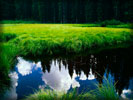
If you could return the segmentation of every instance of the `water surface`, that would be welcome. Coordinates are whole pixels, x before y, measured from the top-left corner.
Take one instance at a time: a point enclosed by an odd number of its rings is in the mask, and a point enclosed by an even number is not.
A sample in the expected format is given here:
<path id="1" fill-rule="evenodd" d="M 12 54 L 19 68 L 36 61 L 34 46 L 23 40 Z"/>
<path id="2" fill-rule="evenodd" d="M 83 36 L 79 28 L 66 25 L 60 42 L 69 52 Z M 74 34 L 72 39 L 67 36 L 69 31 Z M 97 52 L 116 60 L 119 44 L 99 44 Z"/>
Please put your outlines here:
<path id="1" fill-rule="evenodd" d="M 49 89 L 57 91 L 62 91 L 66 93 L 70 91 L 74 88 L 76 88 L 79 93 L 84 92 L 85 92 L 96 89 L 96 84 L 100 84 L 98 83 L 104 84 L 104 77 L 105 77 L 109 80 L 113 80 L 113 83 L 117 83 L 115 88 L 116 88 L 117 93 L 124 99 L 133 97 L 133 73 L 132 69 L 133 65 L 133 58 L 132 60 L 133 54 L 133 48 L 129 48 L 125 49 L 119 49 L 106 51 L 95 54 L 84 55 L 64 57 L 60 56 L 54 57 L 43 57 L 39 58 L 31 59 L 23 57 L 17 57 L 17 62 L 14 68 L 15 69 L 11 71 L 9 75 L 10 79 L 10 83 L 9 87 L 3 94 L 2 99 L 9 100 L 17 100 L 21 99 L 39 89 Z"/>

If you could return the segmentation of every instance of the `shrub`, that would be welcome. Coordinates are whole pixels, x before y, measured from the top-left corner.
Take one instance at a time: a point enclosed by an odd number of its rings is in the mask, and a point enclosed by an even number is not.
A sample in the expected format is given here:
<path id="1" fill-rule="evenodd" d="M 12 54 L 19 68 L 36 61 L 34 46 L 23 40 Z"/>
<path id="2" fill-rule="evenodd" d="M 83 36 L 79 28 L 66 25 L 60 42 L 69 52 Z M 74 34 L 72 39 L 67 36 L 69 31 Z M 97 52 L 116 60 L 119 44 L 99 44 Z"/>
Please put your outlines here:
<path id="1" fill-rule="evenodd" d="M 119 25 L 123 23 L 117 20 L 113 19 L 111 20 L 106 20 L 101 23 L 102 28 L 103 27 L 106 27 L 108 25 Z"/>

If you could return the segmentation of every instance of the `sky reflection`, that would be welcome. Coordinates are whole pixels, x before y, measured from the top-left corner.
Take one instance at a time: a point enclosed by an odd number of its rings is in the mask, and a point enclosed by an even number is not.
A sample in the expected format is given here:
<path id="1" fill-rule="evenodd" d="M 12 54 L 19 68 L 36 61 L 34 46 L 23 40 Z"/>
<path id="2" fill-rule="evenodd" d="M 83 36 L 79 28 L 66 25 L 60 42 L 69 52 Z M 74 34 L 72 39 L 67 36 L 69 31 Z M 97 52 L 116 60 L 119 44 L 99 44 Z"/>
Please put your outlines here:
<path id="1" fill-rule="evenodd" d="M 75 79 L 77 76 L 75 72 L 74 73 L 72 78 L 70 77 L 68 69 L 65 69 L 65 67 L 62 63 L 61 61 L 61 70 L 59 70 L 59 65 L 57 61 L 56 62 L 55 64 L 54 61 L 52 61 L 51 66 L 50 74 L 47 70 L 44 74 L 43 72 L 42 80 L 53 89 L 57 91 L 62 91 L 67 92 L 70 88 L 72 84 L 73 89 L 74 88 L 76 87 L 80 87 L 79 81 L 78 83 Z"/>
<path id="2" fill-rule="evenodd" d="M 9 90 L 7 90 L 4 96 L 3 100 L 17 100 L 18 94 L 17 96 L 16 89 L 16 88 L 18 85 L 17 81 L 18 79 L 19 78 L 17 73 L 15 72 L 11 72 L 9 75 L 9 76 L 11 79 L 11 88 L 10 86 Z"/>
<path id="3" fill-rule="evenodd" d="M 99 70 L 99 66 L 97 67 L 90 67 L 87 61 L 86 59 L 86 63 L 82 62 L 80 63 L 78 62 L 82 60 L 79 59 L 79 61 L 74 61 L 77 63 L 73 63 L 73 61 L 66 61 L 66 63 L 62 60 L 55 59 L 48 62 L 49 65 L 49 66 L 43 64 L 43 63 L 47 63 L 47 61 L 44 60 L 44 62 L 40 61 L 36 62 L 24 60 L 22 57 L 17 57 L 18 63 L 16 64 L 15 71 L 11 72 L 9 75 L 11 79 L 11 85 L 10 89 L 6 91 L 5 95 L 6 99 L 4 100 L 17 100 L 23 98 L 24 98 L 24 96 L 34 93 L 35 90 L 41 89 L 45 89 L 48 87 L 53 90 L 66 93 L 73 88 L 78 88 L 81 90 L 83 90 L 85 88 L 95 89 L 95 83 L 97 83 L 99 82 L 99 78 L 98 77 L 94 71 L 95 70 Z M 133 81 L 130 81 L 129 86 L 129 88 L 125 88 L 122 92 L 121 97 L 125 98 L 127 99 L 129 95 L 132 95 L 133 93 L 132 92 L 133 90 L 131 89 L 133 86 L 130 85 L 133 83 Z M 110 73 L 108 75 L 101 71 L 105 77 L 106 76 L 107 76 L 113 80 L 115 80 L 115 76 Z M 95 65 L 96 58 L 93 56 L 91 56 L 91 65 L 93 65 L 93 61 L 95 66 L 96 64 Z M 70 66 L 71 64 L 72 62 L 72 66 Z M 87 63 L 88 65 L 84 65 Z M 77 65 L 82 64 L 79 66 Z M 93 60 L 94 58 L 94 62 Z"/>
<path id="4" fill-rule="evenodd" d="M 40 69 L 39 73 L 41 74 L 41 80 L 42 78 L 41 82 L 39 81 L 37 82 L 42 84 L 40 84 L 38 86 L 38 88 L 43 89 L 47 86 L 46 85 L 50 87 L 52 89 L 56 91 L 62 92 L 66 92 L 65 93 L 72 87 L 72 88 L 79 87 L 80 87 L 80 83 L 75 79 L 78 77 L 79 77 L 79 80 L 91 80 L 95 79 L 94 75 L 92 73 L 92 69 L 90 69 L 89 75 L 87 78 L 83 71 L 81 75 L 77 75 L 74 69 L 73 71 L 73 75 L 72 77 L 70 76 L 68 66 L 67 67 L 63 65 L 62 60 L 60 64 L 59 64 L 58 60 L 53 60 L 50 65 L 50 72 L 46 71 L 45 72 L 44 74 L 43 69 L 40 61 L 38 62 L 37 63 L 24 60 L 22 57 L 18 57 L 18 62 L 16 66 L 17 71 L 16 72 L 18 73 L 18 77 L 19 75 L 21 82 L 22 80 L 24 81 L 23 82 L 16 83 L 22 86 L 20 87 L 24 86 L 20 84 L 25 83 L 23 84 L 28 85 L 25 80 L 23 80 L 24 78 L 26 79 L 28 78 L 25 78 L 29 76 L 31 77 L 29 78 L 28 79 L 31 79 L 31 81 L 33 81 L 32 77 L 34 76 L 34 80 L 36 79 L 37 75 L 35 77 L 34 73 L 39 69 Z M 34 86 L 32 87 L 32 84 L 30 84 L 30 87 L 34 88 L 35 88 Z M 27 81 L 27 83 L 29 81 L 27 80 Z M 61 65 L 61 70 L 60 68 Z M 43 82 L 43 84 L 41 83 Z M 18 89 L 20 89 L 19 87 Z"/>

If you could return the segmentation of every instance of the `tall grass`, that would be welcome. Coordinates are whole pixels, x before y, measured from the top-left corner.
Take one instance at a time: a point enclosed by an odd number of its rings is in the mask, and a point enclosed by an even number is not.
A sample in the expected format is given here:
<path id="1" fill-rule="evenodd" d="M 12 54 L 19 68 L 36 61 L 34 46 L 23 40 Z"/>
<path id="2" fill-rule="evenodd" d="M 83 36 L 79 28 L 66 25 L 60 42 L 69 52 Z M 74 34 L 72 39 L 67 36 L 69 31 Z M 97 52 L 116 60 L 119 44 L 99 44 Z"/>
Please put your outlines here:
<path id="1" fill-rule="evenodd" d="M 7 75 L 10 69 L 13 65 L 15 62 L 15 57 L 16 57 L 18 53 L 16 52 L 18 52 L 17 47 L 15 47 L 12 45 L 5 44 L 3 43 L 4 44 L 0 45 L 1 52 L 0 53 L 0 71 L 2 75 L 2 73 L 6 75 Z"/>
<path id="2" fill-rule="evenodd" d="M 2 96 L 4 92 L 2 92 L 9 88 L 10 84 L 10 79 L 8 75 L 10 71 L 10 69 L 14 67 L 15 59 L 16 54 L 17 56 L 17 48 L 15 49 L 16 48 L 11 45 L 6 44 L 2 43 L 2 45 L 0 42 L 0 93 Z"/>
<path id="3" fill-rule="evenodd" d="M 70 53 L 70 52 L 74 53 L 78 53 L 82 51 L 85 51 L 90 49 L 103 48 L 107 46 L 119 45 L 120 44 L 128 42 L 132 40 L 132 37 L 131 30 L 122 28 L 116 28 L 118 29 L 112 28 L 92 27 L 76 27 L 71 25 L 67 25 L 55 24 L 54 25 L 48 24 L 24 24 L 12 26 L 6 26 L 6 23 L 3 27 L 3 32 L 2 30 L 3 35 L 2 38 L 3 36 L 4 41 L 9 40 L 5 43 L 18 46 L 24 54 L 31 53 L 34 55 L 43 54 L 41 53 L 50 54 L 54 54 L 62 52 L 66 52 Z"/>
<path id="4" fill-rule="evenodd" d="M 116 93 L 115 86 L 113 83 L 114 82 L 109 82 L 109 81 L 105 79 L 106 81 L 107 82 L 101 85 L 97 86 L 98 87 L 96 92 L 97 96 L 98 99 L 103 100 L 118 100 L 119 98 L 118 94 Z"/>
<path id="5" fill-rule="evenodd" d="M 41 90 L 37 92 L 35 92 L 35 93 L 28 96 L 27 96 L 25 100 L 118 100 L 119 98 L 119 97 L 115 90 L 115 86 L 112 82 L 110 83 L 106 78 L 106 83 L 99 85 L 97 85 L 97 89 L 96 89 L 92 91 L 88 91 L 87 93 L 83 93 L 79 94 L 78 93 L 75 88 L 73 91 L 66 93 L 60 92 L 49 90 Z"/>
<path id="6" fill-rule="evenodd" d="M 133 41 L 133 34 L 130 29 L 122 28 L 113 28 L 93 27 L 79 27 L 79 24 L 3 24 L 0 27 L 2 30 L 0 33 L 0 43 L 2 43 L 1 48 L 3 49 L 0 55 L 1 63 L 0 67 L 3 68 L 2 66 L 10 66 L 11 62 L 13 62 L 15 56 L 20 55 L 24 56 L 30 54 L 35 56 L 40 55 L 45 55 L 64 54 L 72 53 L 77 54 L 83 52 L 88 52 L 91 50 L 96 50 L 100 48 L 113 47 L 124 44 L 132 44 L 129 42 Z"/>
<path id="7" fill-rule="evenodd" d="M 57 92 L 49 90 L 44 90 L 46 91 L 43 90 L 41 90 L 31 95 L 27 96 L 25 100 L 96 100 L 95 97 L 95 95 L 92 95 L 88 93 L 84 94 L 77 94 L 77 92 L 76 91 L 72 91 L 72 92 L 66 94 L 66 93 Z"/>

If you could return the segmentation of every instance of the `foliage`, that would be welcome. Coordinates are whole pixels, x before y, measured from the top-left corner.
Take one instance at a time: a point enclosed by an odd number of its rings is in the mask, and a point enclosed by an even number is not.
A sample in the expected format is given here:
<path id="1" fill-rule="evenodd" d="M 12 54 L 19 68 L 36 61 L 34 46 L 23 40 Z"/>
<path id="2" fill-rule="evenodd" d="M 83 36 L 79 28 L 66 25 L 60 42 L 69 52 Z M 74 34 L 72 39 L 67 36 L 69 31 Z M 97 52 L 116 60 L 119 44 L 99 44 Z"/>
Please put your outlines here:
<path id="1" fill-rule="evenodd" d="M 2 30 L 0 38 L 1 39 L 0 52 L 0 71 L 4 74 L 8 73 L 8 72 L 10 68 L 15 62 L 14 60 L 16 56 L 35 55 L 33 56 L 44 55 L 65 54 L 72 54 L 70 53 L 76 54 L 84 52 L 88 52 L 91 50 L 97 50 L 101 48 L 111 47 L 115 46 L 116 47 L 123 44 L 130 44 L 131 41 L 132 43 L 133 34 L 132 34 L 130 29 L 120 28 L 113 28 L 93 27 L 80 27 L 85 25 L 84 24 L 3 24 L 2 26 Z M 5 73 L 3 70 L 4 67 Z"/>
<path id="2" fill-rule="evenodd" d="M 113 80 L 110 81 L 105 78 L 104 79 L 105 83 L 98 85 L 96 86 L 98 87 L 96 92 L 97 96 L 98 99 L 101 100 L 118 100 L 119 98 L 118 94 L 116 93 L 115 86 L 112 81 Z"/>
<path id="3" fill-rule="evenodd" d="M 1 50 L 0 55 L 0 70 L 1 74 L 6 75 L 8 75 L 8 73 L 10 69 L 14 63 L 15 57 L 16 57 L 18 53 L 16 52 L 18 52 L 17 47 L 14 47 L 14 45 L 5 44 L 3 43 L 0 47 Z"/>
<path id="4" fill-rule="evenodd" d="M 102 22 L 101 21 L 101 26 L 104 27 L 108 25 L 119 25 L 123 23 L 117 20 L 113 19 L 111 20 L 106 20 Z"/>
<path id="5" fill-rule="evenodd" d="M 4 20 L 0 21 L 1 24 L 18 24 L 22 23 L 26 24 L 31 23 L 31 24 L 40 23 L 39 21 L 30 21 L 18 20 Z"/>
<path id="6" fill-rule="evenodd" d="M 124 23 L 117 20 L 107 20 L 105 21 L 97 22 L 93 23 L 79 24 L 65 24 L 63 25 L 68 25 L 74 27 L 103 27 L 118 28 L 132 28 L 133 25 L 129 23 Z M 8 26 L 15 26 L 19 24 L 41 24 L 41 22 L 37 21 L 31 21 L 17 20 L 4 20 L 0 21 L 1 24 L 0 25 L 5 26 L 5 25 Z"/>
<path id="7" fill-rule="evenodd" d="M 69 93 L 60 92 L 49 90 L 47 90 L 43 91 L 45 90 L 42 90 L 38 91 L 35 93 L 29 96 L 26 96 L 28 97 L 24 100 L 89 100 L 87 99 L 92 100 L 92 99 L 95 100 L 95 96 L 92 95 L 88 93 L 82 94 L 78 94 L 76 90 L 75 92 L 75 90 Z"/>
<path id="8" fill-rule="evenodd" d="M 84 93 L 82 92 L 80 95 L 76 89 L 75 89 L 72 91 L 67 93 L 49 90 L 43 90 L 43 89 L 39 91 L 35 92 L 35 93 L 28 96 L 27 96 L 25 100 L 118 100 L 119 98 L 119 97 L 115 90 L 115 84 L 114 86 L 113 82 L 109 82 L 109 80 L 105 79 L 105 83 L 103 84 L 98 85 L 97 83 L 97 89 Z"/>
<path id="9" fill-rule="evenodd" d="M 41 55 L 43 51 L 44 54 L 56 54 L 61 52 L 66 53 L 77 53 L 91 49 L 100 48 L 98 47 L 103 48 L 107 46 L 107 45 L 110 46 L 121 44 L 132 40 L 131 35 L 132 37 L 132 35 L 129 29 L 120 28 L 114 29 L 116 28 L 112 28 L 92 27 L 78 27 L 81 25 L 71 24 L 46 24 L 5 24 L 1 27 L 3 27 L 2 36 L 1 36 L 3 40 L 1 41 L 5 41 L 6 44 L 11 45 L 12 45 L 19 48 L 21 54 L 25 55 L 29 53 L 33 54 L 34 55 Z"/>
<path id="10" fill-rule="evenodd" d="M 133 1 L 131 0 L 108 0 L 110 1 L 104 0 L 72 0 L 74 1 L 68 0 L 48 0 L 50 1 L 44 0 L 1 0 L 0 6 L 1 8 L 1 15 L 0 20 L 19 20 L 32 21 L 30 20 L 39 21 L 45 23 L 86 23 L 93 22 L 102 21 L 110 19 L 118 19 L 125 22 L 131 22 L 133 18 L 132 15 L 133 7 Z"/>
<path id="11" fill-rule="evenodd" d="M 14 34 L 4 34 L 6 35 L 1 35 L 0 38 L 0 42 L 5 42 L 10 40 L 16 37 L 16 35 Z"/>

